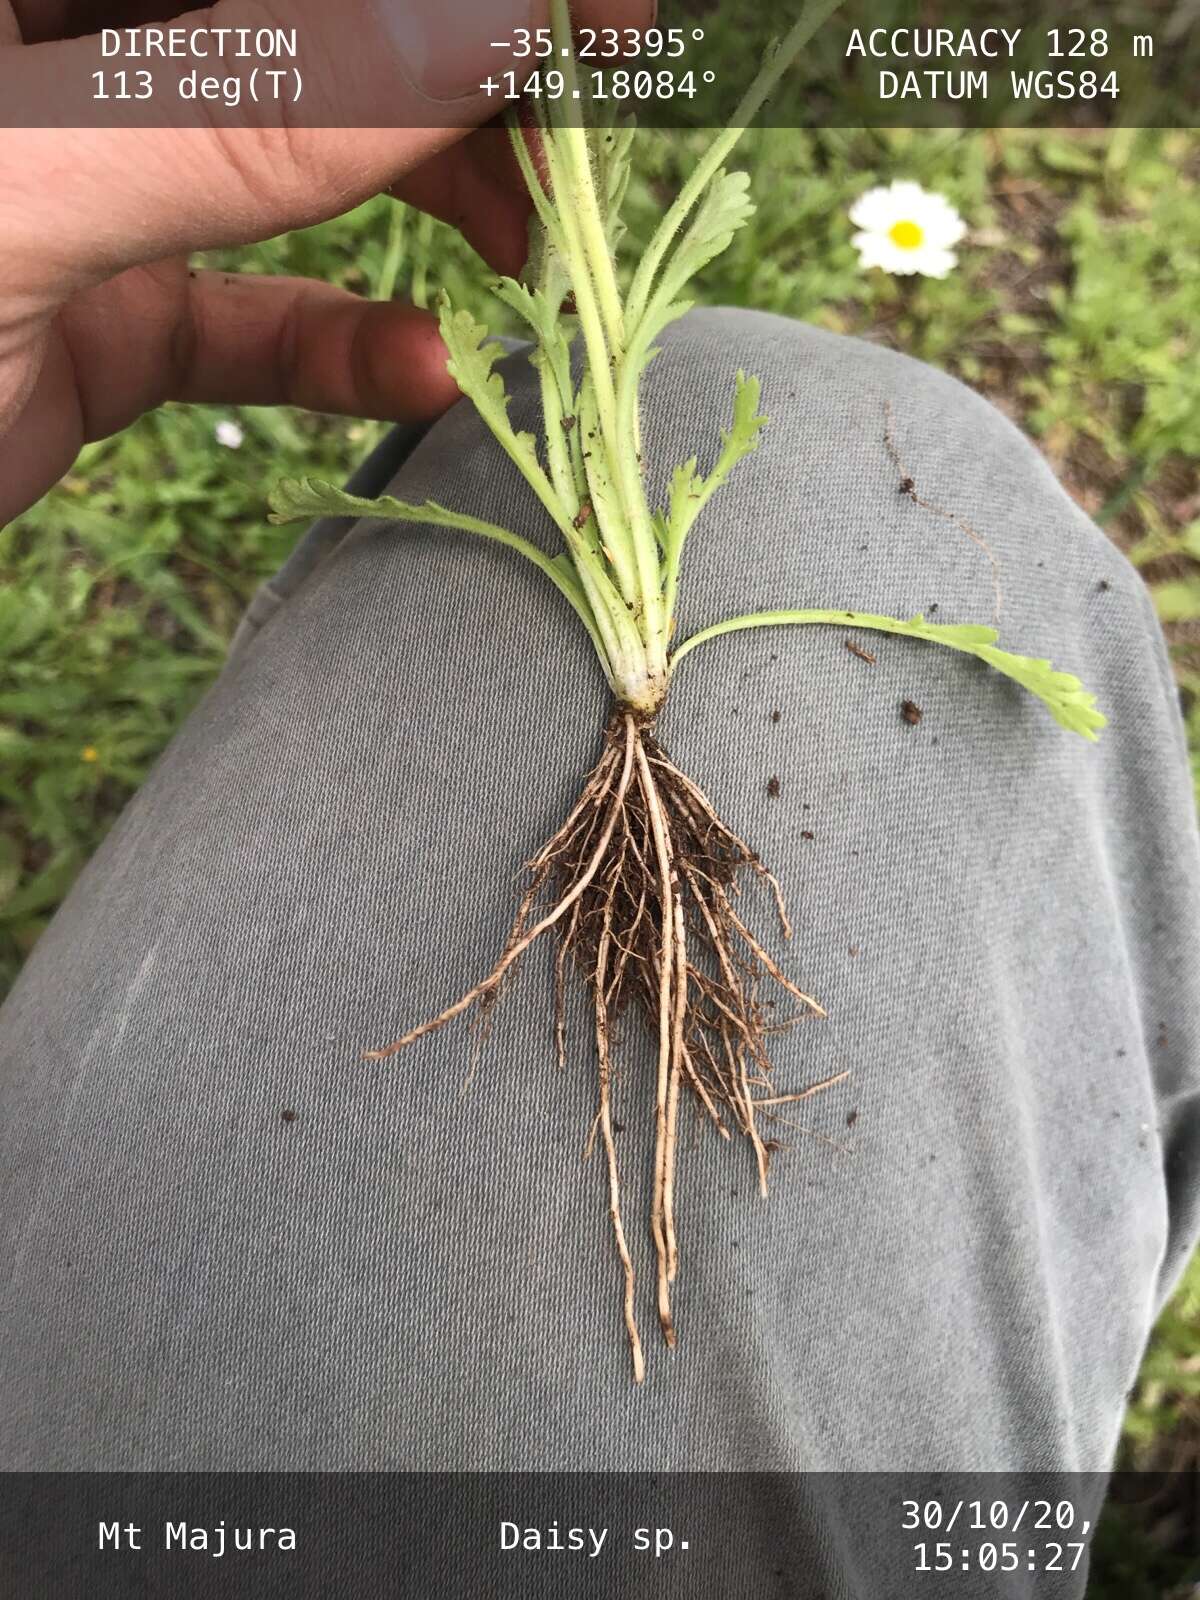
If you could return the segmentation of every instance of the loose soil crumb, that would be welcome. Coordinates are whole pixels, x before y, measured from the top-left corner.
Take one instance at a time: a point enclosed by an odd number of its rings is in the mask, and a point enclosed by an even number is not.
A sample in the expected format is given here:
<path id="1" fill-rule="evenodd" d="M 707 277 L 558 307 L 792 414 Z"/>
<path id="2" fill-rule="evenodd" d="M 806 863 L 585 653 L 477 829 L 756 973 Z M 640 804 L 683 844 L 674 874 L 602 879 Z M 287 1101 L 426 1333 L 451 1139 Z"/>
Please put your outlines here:
<path id="1" fill-rule="evenodd" d="M 766 791 L 769 797 L 774 798 L 779 798 L 781 791 L 781 786 L 780 779 L 776 776 L 772 776 L 768 781 L 766 787 Z"/>
<path id="2" fill-rule="evenodd" d="M 923 714 L 922 710 L 915 702 L 906 699 L 901 706 L 901 717 L 907 723 L 915 726 L 921 722 Z"/>
<path id="3" fill-rule="evenodd" d="M 771 712 L 770 719 L 773 723 L 777 724 L 780 720 L 781 716 L 780 710 L 776 709 Z"/>
<path id="4" fill-rule="evenodd" d="M 801 833 L 801 837 L 806 840 L 811 841 L 815 839 L 815 835 L 812 831 L 804 830 Z"/>
<path id="5" fill-rule="evenodd" d="M 859 1114 L 857 1108 L 853 1108 L 848 1113 L 846 1119 L 846 1127 L 853 1127 L 857 1121 Z"/>
<path id="6" fill-rule="evenodd" d="M 299 1119 L 296 1111 L 291 1109 L 284 1109 L 281 1113 L 282 1120 L 286 1123 L 292 1123 Z"/>
<path id="7" fill-rule="evenodd" d="M 860 947 L 856 945 L 849 946 L 849 953 L 851 957 L 855 957 L 859 955 L 860 951 Z"/>

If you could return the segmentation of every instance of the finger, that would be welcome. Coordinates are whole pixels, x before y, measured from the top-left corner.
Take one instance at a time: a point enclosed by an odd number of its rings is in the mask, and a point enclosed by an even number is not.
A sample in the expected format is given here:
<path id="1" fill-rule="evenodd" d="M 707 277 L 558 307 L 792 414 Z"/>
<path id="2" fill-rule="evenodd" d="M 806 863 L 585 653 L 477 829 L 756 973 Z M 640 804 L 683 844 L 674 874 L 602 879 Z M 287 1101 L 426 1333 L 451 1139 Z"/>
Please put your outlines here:
<path id="1" fill-rule="evenodd" d="M 511 150 L 506 129 L 490 126 L 473 133 L 466 141 L 432 157 L 389 190 L 394 196 L 458 228 L 475 250 L 497 271 L 514 277 L 520 273 L 528 254 L 528 227 L 532 205 Z"/>
<path id="2" fill-rule="evenodd" d="M 310 281 L 201 274 L 189 277 L 182 264 L 165 263 L 126 275 L 75 301 L 43 338 L 38 379 L 4 442 L 4 471 L 0 476 L 0 527 L 31 505 L 68 471 L 83 444 L 125 428 L 143 412 L 170 399 L 228 405 L 291 404 L 314 410 L 397 421 L 431 421 L 459 398 L 433 318 L 415 308 L 362 301 L 344 291 Z"/>
<path id="3" fill-rule="evenodd" d="M 313 411 L 399 422 L 427 421 L 443 413 L 461 394 L 447 370 L 448 355 L 433 315 L 409 305 L 367 301 L 333 286 L 307 280 L 200 273 L 190 280 L 189 313 L 192 342 L 189 357 L 171 384 L 168 398 L 201 403 L 298 406 Z"/>
<path id="4" fill-rule="evenodd" d="M 432 316 L 413 307 L 366 301 L 342 289 L 310 280 L 204 272 L 185 275 L 171 264 L 130 274 L 71 304 L 60 320 L 77 378 L 85 440 L 106 437 L 165 400 L 234 405 L 290 405 L 316 411 L 396 421 L 423 421 L 438 416 L 460 393 L 446 370 L 447 354 Z"/>
<path id="5" fill-rule="evenodd" d="M 507 62 L 493 41 L 512 38 L 514 24 L 544 23 L 548 0 L 396 0 L 378 7 L 357 0 L 330 8 L 320 0 L 293 0 L 287 19 L 296 26 L 308 59 L 332 65 L 309 75 L 304 128 L 255 127 L 259 111 L 248 97 L 236 111 L 221 108 L 221 126 L 37 129 L 44 107 L 62 105 L 65 85 L 90 85 L 97 58 L 97 41 L 85 39 L 5 51 L 0 58 L 0 95 L 9 121 L 28 125 L 5 135 L 0 153 L 4 182 L 0 216 L 13 271 L 67 293 L 139 261 L 220 245 L 259 239 L 322 219 L 380 191 L 462 136 L 463 126 L 488 120 L 495 104 L 469 87 Z M 178 87 L 190 63 L 169 58 L 155 61 L 156 99 L 122 104 L 122 117 L 161 118 L 163 105 L 185 105 Z M 188 26 L 256 29 L 264 14 L 257 0 L 220 0 L 214 8 L 187 13 Z M 631 15 L 649 0 L 603 0 L 603 14 Z M 429 126 L 451 110 L 459 126 Z M 188 115 L 209 116 L 213 109 L 192 104 Z"/>
<path id="6" fill-rule="evenodd" d="M 176 17 L 184 10 L 184 0 L 126 0 L 117 4 L 97 4 L 97 0 L 0 0 L 0 23 L 6 10 L 14 13 L 20 36 L 30 43 L 73 38 L 95 32 L 99 26 L 134 27 L 155 22 L 164 22 Z M 652 25 L 657 15 L 657 0 L 578 0 L 572 9 L 581 26 L 646 27 Z"/>
<path id="7" fill-rule="evenodd" d="M 134 27 L 153 22 L 164 22 L 177 16 L 183 8 L 182 0 L 120 0 L 119 4 L 107 0 L 10 0 L 24 40 L 29 43 L 71 38 L 94 32 L 99 26 Z"/>

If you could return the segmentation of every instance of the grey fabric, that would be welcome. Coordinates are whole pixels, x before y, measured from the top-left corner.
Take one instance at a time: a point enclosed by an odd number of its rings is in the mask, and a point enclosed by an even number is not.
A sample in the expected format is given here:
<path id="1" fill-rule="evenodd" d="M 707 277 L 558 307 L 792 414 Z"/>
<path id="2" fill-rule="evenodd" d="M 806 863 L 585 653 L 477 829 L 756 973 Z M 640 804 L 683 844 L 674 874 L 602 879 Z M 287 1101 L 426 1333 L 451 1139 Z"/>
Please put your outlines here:
<path id="1" fill-rule="evenodd" d="M 299 541 L 282 569 L 258 587 L 240 622 L 230 646 L 229 656 L 237 655 L 337 546 L 345 534 L 345 519 L 323 518 L 314 522 Z M 391 478 L 426 432 L 424 425 L 410 424 L 389 430 L 352 475 L 345 486 L 348 492 L 367 498 L 383 494 Z"/>
<path id="2" fill-rule="evenodd" d="M 977 662 L 908 640 L 863 637 L 878 665 L 853 657 L 839 629 L 769 630 L 712 643 L 683 665 L 660 730 L 665 744 L 783 877 L 799 931 L 782 958 L 829 1011 L 776 1044 L 782 1091 L 849 1070 L 849 1080 L 799 1107 L 762 1202 L 749 1150 L 688 1127 L 680 1162 L 677 1354 L 657 1344 L 646 1211 L 653 1097 L 646 1042 L 627 1030 L 616 1107 L 649 1370 L 643 1389 L 631 1385 L 602 1165 L 580 1159 L 597 1092 L 585 1015 L 575 1008 L 568 1070 L 555 1066 L 548 1013 L 551 951 L 542 948 L 507 995 L 468 1089 L 472 1036 L 459 1026 L 380 1066 L 359 1055 L 437 1010 L 486 969 L 510 920 L 519 866 L 564 814 L 599 747 L 606 695 L 587 641 L 555 592 L 518 557 L 459 535 L 365 524 L 348 529 L 235 657 L 88 869 L 0 1016 L 0 1465 L 7 1468 L 1106 1468 L 1150 1325 L 1200 1229 L 1200 866 L 1181 724 L 1165 652 L 1143 585 L 1011 424 L 956 382 L 901 356 L 762 314 L 693 313 L 649 373 L 645 447 L 657 480 L 694 451 L 711 458 L 739 365 L 762 375 L 769 434 L 698 525 L 687 560 L 679 636 L 732 611 L 804 603 L 985 622 L 992 614 L 991 568 L 975 543 L 903 495 L 884 443 L 884 403 L 920 494 L 968 519 L 1002 562 L 1004 643 L 1080 673 L 1112 719 L 1097 748 L 1059 729 L 1039 704 Z M 398 493 L 432 497 L 551 540 L 526 488 L 464 404 L 435 426 L 400 471 Z M 506 363 L 519 421 L 534 421 L 528 367 Z"/>

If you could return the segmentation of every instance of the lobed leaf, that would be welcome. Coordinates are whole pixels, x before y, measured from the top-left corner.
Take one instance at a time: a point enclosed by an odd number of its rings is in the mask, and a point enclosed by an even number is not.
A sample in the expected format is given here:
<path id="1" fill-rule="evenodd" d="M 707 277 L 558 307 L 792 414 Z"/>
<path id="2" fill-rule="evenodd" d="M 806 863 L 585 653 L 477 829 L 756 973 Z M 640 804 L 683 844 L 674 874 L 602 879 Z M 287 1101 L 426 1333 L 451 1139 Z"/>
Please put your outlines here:
<path id="1" fill-rule="evenodd" d="M 724 634 L 756 627 L 817 623 L 845 627 L 859 627 L 922 639 L 976 656 L 1039 698 L 1061 726 L 1095 743 L 1099 730 L 1107 725 L 1107 719 L 1097 707 L 1095 698 L 1073 674 L 1056 669 L 1047 659 L 1026 657 L 997 648 L 998 633 L 993 627 L 971 624 L 933 624 L 919 614 L 908 620 L 851 611 L 799 610 L 767 612 L 733 618 L 693 635 L 674 653 L 672 668 L 697 645 Z"/>
<path id="2" fill-rule="evenodd" d="M 352 495 L 323 480 L 308 477 L 281 480 L 269 496 L 271 522 L 279 524 L 323 516 L 365 518 L 447 527 L 477 535 L 512 549 L 538 568 L 566 598 L 581 619 L 606 669 L 608 660 L 590 598 L 566 553 L 551 557 L 523 537 L 501 526 L 451 510 L 435 502 L 409 503 L 388 495 L 370 499 Z"/>
<path id="3" fill-rule="evenodd" d="M 761 380 L 739 371 L 736 378 L 732 425 L 721 433 L 722 448 L 711 472 L 705 477 L 697 473 L 697 457 L 675 470 L 670 487 L 667 521 L 669 550 L 677 559 L 690 528 L 713 494 L 726 480 L 737 464 L 757 448 L 761 432 L 770 420 L 758 411 L 761 395 Z"/>
<path id="4" fill-rule="evenodd" d="M 534 435 L 514 432 L 508 417 L 509 398 L 501 375 L 493 370 L 504 353 L 503 347 L 494 341 L 487 328 L 467 310 L 454 311 L 447 297 L 443 296 L 439 324 L 442 337 L 451 356 L 446 367 L 465 395 L 470 398 L 491 430 L 527 476 L 541 474 Z"/>

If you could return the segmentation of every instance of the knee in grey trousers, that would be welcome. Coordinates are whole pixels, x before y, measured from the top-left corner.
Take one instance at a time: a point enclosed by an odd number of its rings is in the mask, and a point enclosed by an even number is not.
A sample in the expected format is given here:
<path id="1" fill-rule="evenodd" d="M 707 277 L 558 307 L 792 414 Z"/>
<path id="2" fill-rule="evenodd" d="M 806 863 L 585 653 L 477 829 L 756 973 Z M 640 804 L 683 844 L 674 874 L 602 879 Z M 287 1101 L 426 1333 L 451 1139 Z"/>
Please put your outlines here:
<path id="1" fill-rule="evenodd" d="M 884 422 L 923 498 L 967 520 L 1000 562 L 1003 644 L 1079 673 L 1112 720 L 1098 747 L 1061 731 L 1037 702 L 974 660 L 907 639 L 863 638 L 878 664 L 853 656 L 837 628 L 774 629 L 713 642 L 683 665 L 660 729 L 664 744 L 783 879 L 798 932 L 779 957 L 830 1014 L 779 1038 L 773 1054 L 781 1093 L 848 1071 L 780 1124 L 769 1199 L 757 1197 L 751 1152 L 683 1119 L 676 1354 L 656 1345 L 647 1211 L 653 1096 L 649 1045 L 628 1029 L 614 1097 L 649 1376 L 631 1385 L 602 1162 L 580 1160 L 597 1093 L 585 1010 L 573 1013 L 568 1069 L 556 1066 L 549 1007 L 552 952 L 538 949 L 506 996 L 468 1088 L 470 1030 L 447 1030 L 383 1065 L 361 1056 L 443 1006 L 489 968 L 512 914 L 519 866 L 563 817 L 598 751 L 607 695 L 587 640 L 556 592 L 518 557 L 463 535 L 371 523 L 318 525 L 253 613 L 223 676 L 164 756 L 39 945 L 0 1018 L 0 1459 L 3 1468 L 1106 1468 L 1147 1333 L 1200 1228 L 1200 868 L 1183 736 L 1165 650 L 1143 585 L 1012 425 L 955 381 L 901 356 L 765 315 L 712 310 L 687 317 L 648 375 L 645 452 L 656 483 L 692 453 L 711 460 L 738 366 L 762 376 L 770 430 L 691 536 L 678 637 L 733 612 L 800 604 L 989 622 L 994 602 L 990 562 L 962 530 L 901 494 Z M 550 545 L 552 530 L 466 403 L 435 425 L 398 470 L 396 493 L 468 509 Z M 506 364 L 518 421 L 535 425 L 535 390 L 521 358 Z"/>

